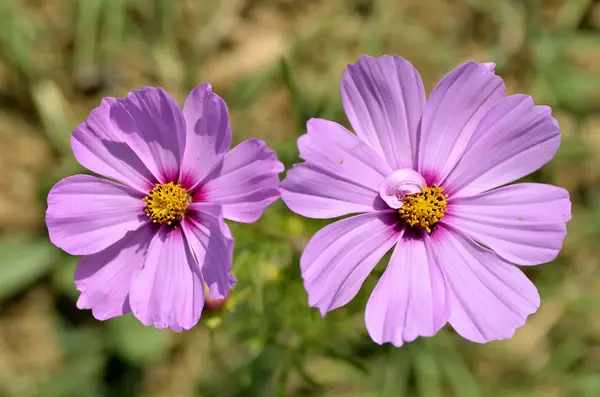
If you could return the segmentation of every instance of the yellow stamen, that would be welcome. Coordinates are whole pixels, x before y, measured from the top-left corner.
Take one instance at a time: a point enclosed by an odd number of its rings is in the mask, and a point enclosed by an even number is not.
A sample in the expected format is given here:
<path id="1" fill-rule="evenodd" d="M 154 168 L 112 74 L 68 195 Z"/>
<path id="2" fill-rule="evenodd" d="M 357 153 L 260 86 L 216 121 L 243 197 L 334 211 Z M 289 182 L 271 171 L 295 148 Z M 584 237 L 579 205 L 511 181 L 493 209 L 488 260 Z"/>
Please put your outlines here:
<path id="1" fill-rule="evenodd" d="M 150 219 L 155 223 L 166 224 L 171 225 L 172 223 L 180 221 L 183 217 L 186 209 L 191 201 L 189 194 L 185 191 L 181 185 L 170 182 L 166 184 L 156 184 L 154 188 L 150 190 L 147 196 L 143 198 L 145 205 L 145 212 Z"/>
<path id="2" fill-rule="evenodd" d="M 443 216 L 446 209 L 446 201 L 447 195 L 442 193 L 444 188 L 435 186 L 423 188 L 422 192 L 408 195 L 403 200 L 403 205 L 398 211 L 402 219 L 410 226 L 423 228 L 431 233 L 431 227 L 437 223 Z"/>

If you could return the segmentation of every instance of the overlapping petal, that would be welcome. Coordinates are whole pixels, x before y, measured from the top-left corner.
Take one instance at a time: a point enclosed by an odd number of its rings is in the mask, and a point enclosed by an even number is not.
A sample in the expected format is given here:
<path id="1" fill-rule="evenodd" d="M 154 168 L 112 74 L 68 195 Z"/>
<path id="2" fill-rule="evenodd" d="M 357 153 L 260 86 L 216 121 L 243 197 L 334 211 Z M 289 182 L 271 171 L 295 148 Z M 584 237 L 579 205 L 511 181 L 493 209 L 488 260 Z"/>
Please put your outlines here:
<path id="1" fill-rule="evenodd" d="M 306 247 L 300 260 L 302 275 L 310 306 L 319 308 L 322 315 L 347 303 L 356 295 L 364 281 L 381 258 L 398 240 L 402 236 L 397 227 L 396 215 L 394 211 L 382 211 L 357 215 L 328 225 L 315 234 Z"/>
<path id="2" fill-rule="evenodd" d="M 248 223 L 254 222 L 259 219 L 266 207 L 279 198 L 279 175 L 284 169 L 283 165 L 277 158 L 277 154 L 262 141 L 257 139 L 248 139 L 237 146 L 225 155 L 222 164 L 211 173 L 207 182 L 202 185 L 199 192 L 201 200 L 222 205 L 224 218 L 231 220 Z"/>
<path id="3" fill-rule="evenodd" d="M 169 328 L 174 331 L 178 332 L 191 329 L 199 321 L 204 304 L 204 283 L 200 269 L 188 245 L 181 229 L 163 225 L 157 232 L 151 242 L 147 252 L 147 257 L 143 268 L 135 272 L 131 285 L 129 302 L 133 314 L 146 326 L 154 325 L 157 329 Z"/>
<path id="4" fill-rule="evenodd" d="M 501 99 L 492 106 L 478 124 L 471 141 L 454 168 L 442 184 L 453 197 L 473 195 L 514 181 L 535 171 L 552 159 L 560 145 L 561 137 L 557 121 L 552 117 L 550 108 L 546 106 L 535 106 L 532 97 L 518 94 Z"/>
<path id="5" fill-rule="evenodd" d="M 567 232 L 565 223 L 571 218 L 571 205 L 568 192 L 564 189 L 550 185 L 529 183 L 522 183 L 493 190 L 476 196 L 461 198 L 452 201 L 444 221 L 492 249 L 506 260 L 519 265 L 535 265 L 551 261 L 558 255 Z"/>
<path id="6" fill-rule="evenodd" d="M 449 318 L 451 294 L 447 288 L 444 276 L 430 247 L 428 234 L 422 233 L 417 236 L 406 235 L 397 243 L 389 264 L 376 286 L 367 304 L 365 316 L 367 329 L 372 339 L 379 344 L 389 342 L 398 347 L 415 339 L 419 336 L 433 336 L 445 325 Z"/>
<path id="7" fill-rule="evenodd" d="M 417 129 L 425 104 L 425 92 L 421 78 L 417 70 L 407 61 L 399 56 L 386 56 L 378 58 L 363 55 L 356 64 L 348 65 L 342 76 L 341 87 L 342 100 L 346 114 L 359 138 L 365 142 L 385 159 L 392 169 L 411 168 L 414 162 L 412 154 L 417 145 Z"/>
<path id="8" fill-rule="evenodd" d="M 133 150 L 125 141 L 125 137 L 119 129 L 115 128 L 110 119 L 110 106 L 116 102 L 116 98 L 105 98 L 98 107 L 91 112 L 87 120 L 79 125 L 74 131 L 71 137 L 71 145 L 75 157 L 82 166 L 100 175 L 119 181 L 143 192 L 147 192 L 156 182 L 155 178 Z"/>
<path id="9" fill-rule="evenodd" d="M 148 219 L 144 212 L 144 204 L 141 193 L 128 187 L 103 179 L 88 175 L 76 175 L 65 178 L 57 183 L 50 191 L 47 199 L 48 205 L 45 218 L 50 238 L 53 244 L 72 255 L 87 255 L 101 251 L 124 237 L 128 231 L 135 230 L 147 223 Z"/>
<path id="10" fill-rule="evenodd" d="M 436 231 L 431 238 L 431 245 L 453 294 L 451 309 L 450 324 L 464 338 L 480 343 L 511 338 L 517 329 L 525 324 L 526 318 L 537 310 L 540 304 L 540 297 L 534 285 L 517 267 L 503 259 L 491 250 L 482 247 L 460 233 L 438 225 Z"/>
<path id="11" fill-rule="evenodd" d="M 495 102 L 505 97 L 505 87 L 502 79 L 494 74 L 493 70 L 487 65 L 470 61 L 453 70 L 440 81 L 431 93 L 424 110 L 420 128 L 418 148 L 418 170 L 428 181 L 430 185 L 439 184 L 452 169 L 462 154 L 473 135 L 478 123 Z"/>
<path id="12" fill-rule="evenodd" d="M 231 274 L 233 248 L 234 242 L 230 235 L 224 234 L 229 231 L 224 223 L 220 205 L 215 204 L 195 203 L 188 206 L 188 214 L 181 226 L 203 277 L 204 281 L 209 286 L 209 296 L 213 299 L 225 298 L 235 284 L 235 280 Z"/>
<path id="13" fill-rule="evenodd" d="M 123 133 L 124 139 L 160 183 L 166 183 L 178 179 L 183 152 L 186 144 L 186 123 L 178 103 L 162 88 L 145 87 L 140 90 L 133 91 L 125 98 L 116 100 L 110 107 L 110 118 L 114 126 Z"/>
<path id="14" fill-rule="evenodd" d="M 282 199 L 291 210 L 301 215 L 314 218 L 330 218 L 348 214 L 373 211 L 381 200 L 379 196 L 379 186 L 387 175 L 393 171 L 377 153 L 355 135 L 337 123 L 320 119 L 311 119 L 307 124 L 308 133 L 299 138 L 298 143 L 301 158 L 307 162 L 301 164 L 297 164 L 289 171 L 281 186 Z"/>
<path id="15" fill-rule="evenodd" d="M 184 151 L 180 176 L 180 182 L 189 189 L 193 189 L 221 160 L 231 145 L 232 136 L 227 107 L 223 99 L 213 92 L 210 84 L 200 84 L 193 89 L 186 100 L 183 111 L 186 123 L 186 143 Z"/>
<path id="16" fill-rule="evenodd" d="M 150 223 L 138 230 L 128 232 L 122 239 L 105 249 L 95 254 L 85 256 L 79 261 L 75 273 L 75 285 L 81 293 L 76 306 L 81 309 L 91 309 L 95 319 L 104 320 L 125 314 L 131 311 L 129 304 L 129 290 L 133 274 L 143 266 L 146 258 L 146 252 L 156 227 Z"/>

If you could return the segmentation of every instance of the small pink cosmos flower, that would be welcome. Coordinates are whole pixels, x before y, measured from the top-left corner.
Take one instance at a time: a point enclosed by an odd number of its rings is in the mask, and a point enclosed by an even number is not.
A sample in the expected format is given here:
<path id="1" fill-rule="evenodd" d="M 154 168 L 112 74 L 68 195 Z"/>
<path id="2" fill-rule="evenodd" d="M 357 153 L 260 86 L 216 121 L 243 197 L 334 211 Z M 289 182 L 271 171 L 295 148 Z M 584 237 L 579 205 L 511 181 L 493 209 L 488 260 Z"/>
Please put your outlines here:
<path id="1" fill-rule="evenodd" d="M 70 255 L 83 255 L 75 271 L 75 283 L 81 294 L 76 305 L 82 309 L 90 309 L 97 319 L 102 320 L 132 312 L 143 324 L 180 331 L 193 327 L 199 320 L 204 304 L 206 284 L 211 299 L 223 299 L 236 282 L 231 273 L 233 239 L 223 218 L 241 222 L 254 222 L 260 217 L 265 208 L 279 197 L 279 174 L 283 169 L 274 152 L 258 139 L 246 140 L 228 152 L 231 142 L 231 131 L 226 103 L 212 91 L 209 83 L 195 87 L 188 97 L 182 110 L 174 99 L 161 88 L 144 87 L 122 99 L 106 98 L 73 133 L 71 143 L 75 157 L 82 166 L 109 179 L 86 175 L 75 175 L 59 181 L 49 193 L 46 221 L 51 241 Z"/>
<path id="2" fill-rule="evenodd" d="M 282 184 L 282 199 L 295 213 L 314 218 L 330 218 L 359 213 L 323 228 L 309 242 L 301 258 L 301 270 L 310 305 L 319 308 L 322 315 L 347 303 L 354 297 L 369 274 L 387 251 L 394 247 L 390 262 L 371 295 L 366 308 L 366 328 L 376 343 L 390 342 L 397 347 L 420 336 L 433 336 L 448 322 L 463 337 L 478 343 L 509 338 L 540 305 L 537 289 L 514 264 L 530 266 L 552 261 L 561 248 L 570 214 L 570 200 L 567 190 L 546 184 L 524 183 L 503 186 L 538 169 L 552 158 L 560 145 L 560 130 L 548 106 L 535 106 L 531 97 L 523 95 L 506 96 L 503 80 L 494 74 L 494 64 L 480 64 L 470 61 L 453 70 L 438 83 L 426 103 L 423 85 L 418 72 L 410 63 L 400 57 L 384 56 L 380 58 L 363 57 L 344 71 L 341 84 L 343 105 L 356 134 L 333 122 L 317 119 L 309 120 L 306 134 L 298 140 L 300 155 L 306 163 L 293 166 Z"/>

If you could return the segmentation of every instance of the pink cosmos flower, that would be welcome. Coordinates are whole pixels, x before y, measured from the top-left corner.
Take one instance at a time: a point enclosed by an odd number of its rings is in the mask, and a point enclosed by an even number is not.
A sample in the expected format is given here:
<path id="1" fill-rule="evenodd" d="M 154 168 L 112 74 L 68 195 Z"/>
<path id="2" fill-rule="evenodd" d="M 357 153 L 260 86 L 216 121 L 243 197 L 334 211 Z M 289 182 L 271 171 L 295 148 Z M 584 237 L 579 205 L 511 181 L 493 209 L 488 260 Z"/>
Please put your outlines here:
<path id="1" fill-rule="evenodd" d="M 179 331 L 193 327 L 199 320 L 204 304 L 206 284 L 212 299 L 224 298 L 236 282 L 231 273 L 233 239 L 222 218 L 243 222 L 255 222 L 267 206 L 278 198 L 279 173 L 284 170 L 274 152 L 258 139 L 246 140 L 228 152 L 231 142 L 231 131 L 226 103 L 212 91 L 210 84 L 196 86 L 188 97 L 182 110 L 175 100 L 161 88 L 144 87 L 122 99 L 106 98 L 73 133 L 71 143 L 75 157 L 82 166 L 109 179 L 86 175 L 70 176 L 58 182 L 49 193 L 46 221 L 51 241 L 71 255 L 84 255 L 75 272 L 76 287 L 81 293 L 76 305 L 82 309 L 91 309 L 96 319 L 103 320 L 131 312 L 144 324 Z"/>
<path id="2" fill-rule="evenodd" d="M 314 218 L 331 218 L 356 213 L 360 214 L 333 223 L 319 231 L 308 244 L 301 258 L 301 269 L 310 305 L 319 308 L 322 315 L 349 302 L 385 253 L 394 247 L 390 262 L 371 295 L 366 308 L 366 328 L 376 343 L 390 342 L 398 346 L 419 336 L 432 336 L 448 322 L 463 337 L 478 343 L 509 338 L 540 305 L 537 289 L 515 265 L 536 265 L 554 260 L 561 248 L 570 214 L 570 200 L 567 190 L 546 184 L 524 183 L 503 186 L 538 169 L 552 158 L 560 145 L 560 131 L 549 107 L 535 106 L 531 97 L 523 95 L 506 96 L 503 80 L 494 74 L 495 64 L 480 64 L 470 61 L 453 70 L 438 83 L 426 103 L 423 85 L 418 72 L 410 63 L 400 57 L 384 56 L 380 58 L 363 57 L 344 71 L 341 84 L 343 106 L 356 135 L 334 122 L 317 119 L 308 121 L 307 134 L 298 139 L 300 154 L 305 163 L 294 166 L 282 184 L 282 199 L 295 213 Z"/>

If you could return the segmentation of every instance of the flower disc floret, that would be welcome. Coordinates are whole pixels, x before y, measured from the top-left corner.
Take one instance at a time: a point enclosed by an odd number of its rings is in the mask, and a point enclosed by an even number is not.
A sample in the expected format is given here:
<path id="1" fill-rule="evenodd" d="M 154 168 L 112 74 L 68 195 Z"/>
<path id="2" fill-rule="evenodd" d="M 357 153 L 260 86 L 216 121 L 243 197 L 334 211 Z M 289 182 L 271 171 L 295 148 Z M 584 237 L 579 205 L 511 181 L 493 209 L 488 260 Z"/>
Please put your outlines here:
<path id="1" fill-rule="evenodd" d="M 166 184 L 156 184 L 143 199 L 145 203 L 145 214 L 155 223 L 166 224 L 170 225 L 181 220 L 183 217 L 187 208 L 191 201 L 189 195 L 181 185 L 170 182 Z"/>
<path id="2" fill-rule="evenodd" d="M 410 226 L 415 227 L 423 228 L 430 232 L 432 227 L 443 217 L 446 209 L 446 201 L 447 195 L 443 194 L 444 188 L 442 187 L 433 186 L 424 188 L 422 192 L 408 195 L 403 200 L 403 205 L 398 211 L 402 219 Z"/>

